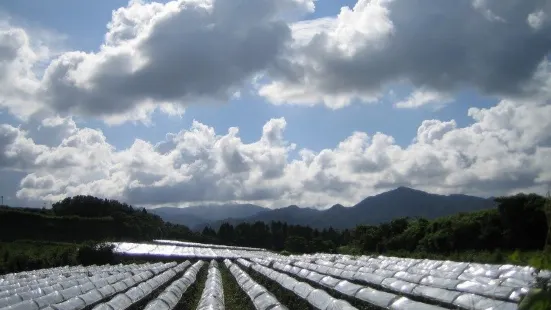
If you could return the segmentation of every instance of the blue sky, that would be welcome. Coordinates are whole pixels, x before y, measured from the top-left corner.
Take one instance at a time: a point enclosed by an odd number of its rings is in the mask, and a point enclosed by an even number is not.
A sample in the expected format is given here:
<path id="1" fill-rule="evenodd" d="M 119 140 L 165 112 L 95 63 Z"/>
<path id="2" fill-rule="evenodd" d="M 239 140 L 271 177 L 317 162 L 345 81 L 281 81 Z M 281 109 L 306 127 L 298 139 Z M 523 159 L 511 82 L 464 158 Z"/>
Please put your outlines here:
<path id="1" fill-rule="evenodd" d="M 26 96 L 13 97 L 23 91 L 19 83 L 0 88 L 0 123 L 8 126 L 10 142 L 4 145 L 7 160 L 0 172 L 10 177 L 11 198 L 18 201 L 50 201 L 75 193 L 101 194 L 100 187 L 113 197 L 130 201 L 162 189 L 154 180 L 165 184 L 178 154 L 193 147 L 183 145 L 164 157 L 156 151 L 141 163 L 143 171 L 169 169 L 143 179 L 124 167 L 119 180 L 115 171 L 128 164 L 125 157 L 137 150 L 136 138 L 154 145 L 172 139 L 166 135 L 190 130 L 194 120 L 214 128 L 218 135 L 227 135 L 229 127 L 238 127 L 241 144 L 226 150 L 237 150 L 250 178 L 244 178 L 237 167 L 226 167 L 226 173 L 210 180 L 182 174 L 169 186 L 192 191 L 189 178 L 196 179 L 197 184 L 218 186 L 220 197 L 177 198 L 144 204 L 184 204 L 206 202 L 246 201 L 269 205 L 300 202 L 315 205 L 351 203 L 371 194 L 402 185 L 443 193 L 457 192 L 488 196 L 521 191 L 537 191 L 547 186 L 546 167 L 535 166 L 528 178 L 517 161 L 523 156 L 531 156 L 525 163 L 536 163 L 544 153 L 534 153 L 535 148 L 544 149 L 545 133 L 515 125 L 513 119 L 546 115 L 549 94 L 544 92 L 548 74 L 545 68 L 551 45 L 545 33 L 549 26 L 549 7 L 537 1 L 510 1 L 512 9 L 490 0 L 481 5 L 444 1 L 434 6 L 423 0 L 414 9 L 408 1 L 398 0 L 383 4 L 373 1 L 286 0 L 290 8 L 303 14 L 300 21 L 324 40 L 308 36 L 308 42 L 292 46 L 288 38 L 271 57 L 268 52 L 251 65 L 236 57 L 221 73 L 234 74 L 243 68 L 251 72 L 235 77 L 238 83 L 224 82 L 200 96 L 164 85 L 132 90 L 117 87 L 142 81 L 132 76 L 112 81 L 112 85 L 101 83 L 102 77 L 118 78 L 118 71 L 110 71 L 102 60 L 113 56 L 100 49 L 108 32 L 114 36 L 141 35 L 142 41 L 112 41 L 112 51 L 123 53 L 128 46 L 152 58 L 146 79 L 160 83 L 172 76 L 160 70 L 163 58 L 186 54 L 189 46 L 214 46 L 197 23 L 181 28 L 192 40 L 172 43 L 176 55 L 160 49 L 157 60 L 144 29 L 150 20 L 140 17 L 131 22 L 112 13 L 121 7 L 124 14 L 144 14 L 153 7 L 144 2 L 132 6 L 126 1 L 56 1 L 20 0 L 0 3 L 0 13 L 10 18 L 3 29 L 8 36 L 14 28 L 30 41 L 28 48 L 38 53 L 37 44 L 54 52 L 41 64 L 30 59 L 35 76 L 28 79 L 38 88 Z M 84 139 L 85 135 L 105 135 L 107 155 L 94 154 L 94 148 L 73 151 L 88 155 L 83 160 L 104 156 L 99 162 L 111 164 L 93 173 L 85 173 L 88 164 L 81 164 L 83 179 L 68 177 L 38 164 L 45 157 L 68 152 L 61 140 Z M 246 46 L 227 47 L 256 56 L 252 48 L 264 48 L 279 39 L 271 27 L 279 23 L 291 27 L 289 20 L 255 20 L 256 10 L 228 11 L 230 20 L 257 23 L 226 31 L 237 38 L 252 35 Z M 185 108 L 183 115 L 176 116 L 157 110 L 150 114 L 151 124 L 131 120 L 108 125 L 105 118 L 120 112 L 123 117 L 145 106 L 138 100 L 156 97 L 155 106 L 165 99 Z M 43 78 L 44 68 L 62 68 L 56 61 L 63 56 L 78 69 L 79 78 L 93 87 L 88 90 L 76 82 L 79 88 L 64 94 L 67 78 L 78 76 L 66 74 L 65 79 Z M 226 56 L 223 51 L 204 51 L 219 58 L 172 59 L 183 89 L 189 86 L 184 81 L 192 74 L 184 69 L 204 64 L 207 73 L 211 60 L 221 66 Z M 298 145 L 293 149 L 283 141 L 269 142 L 270 150 L 259 151 L 269 137 L 261 132 L 264 125 L 275 132 L 283 132 L 284 140 Z M 395 105 L 418 92 L 420 96 L 436 96 L 436 103 L 422 102 L 415 107 L 401 108 Z M 252 74 L 264 74 L 263 88 L 271 84 L 284 85 L 282 89 L 261 94 L 251 83 Z M 503 147 L 511 145 L 513 136 L 530 139 L 522 149 L 497 150 L 493 139 L 501 139 Z M 207 104 L 205 100 L 235 89 L 242 95 Z M 544 42 L 529 50 L 516 49 L 514 42 L 522 35 L 524 42 Z M 284 156 L 285 165 L 276 168 L 263 166 L 261 158 L 270 157 L 275 164 L 279 155 Z M 382 149 L 374 142 L 377 131 L 395 140 Z M 218 182 L 231 179 L 228 184 L 243 187 L 229 196 Z M 18 163 L 12 156 L 29 149 L 30 162 Z M 44 126 L 54 129 L 56 137 L 33 136 Z M 354 145 L 365 149 L 339 149 L 339 144 L 347 139 L 356 141 Z M 296 89 L 308 96 L 308 105 L 285 90 Z M 278 177 L 261 180 L 251 176 L 278 170 Z M 16 137 L 26 137 L 35 141 L 32 147 L 21 147 Z M 338 106 L 327 97 L 347 98 L 352 103 Z M 314 152 L 312 161 L 300 157 L 300 149 L 308 149 Z M 71 52 L 78 52 L 87 59 L 89 66 L 82 65 Z M 106 25 L 114 19 L 121 29 L 110 31 Z M 156 162 L 171 161 L 165 168 L 151 168 Z M 163 4 L 154 15 L 169 12 L 170 7 Z M 157 41 L 172 34 L 154 33 L 150 33 Z M 47 151 L 38 141 L 53 139 Z M 502 158 L 499 169 L 490 164 L 496 157 Z M 317 28 L 314 22 L 322 19 L 328 28 Z M 62 178 L 72 179 L 62 186 L 53 186 Z M 304 5 L 315 3 L 315 9 L 305 13 Z M 225 151 L 212 144 L 211 155 Z M 252 36 L 256 28 L 267 32 L 258 37 Z M 244 6 L 258 5 L 253 0 L 242 0 Z M 373 103 L 367 100 L 374 92 L 380 95 Z M 347 6 L 350 14 L 339 16 L 342 7 Z M 197 158 L 179 167 L 188 169 Z M 260 184 L 258 189 L 248 191 L 250 184 Z M 56 115 L 64 121 L 49 122 Z M 38 114 L 25 115 L 35 107 Z M 347 190 L 336 190 L 347 183 Z M 276 104 L 277 99 L 290 104 Z M 49 162 L 63 162 L 52 157 Z"/>
<path id="2" fill-rule="evenodd" d="M 377 132 L 382 132 L 393 136 L 400 145 L 407 146 L 415 136 L 417 128 L 424 119 L 454 120 L 461 126 L 471 125 L 472 119 L 466 114 L 469 107 L 489 107 L 496 103 L 496 99 L 486 98 L 473 91 L 464 91 L 459 93 L 455 103 L 436 110 L 429 107 L 416 110 L 400 110 L 393 107 L 393 99 L 388 97 L 377 103 L 358 103 L 336 111 L 324 107 L 274 106 L 257 96 L 250 96 L 213 106 L 191 106 L 182 117 L 168 117 L 157 112 L 152 119 L 156 126 L 150 127 L 140 124 L 125 124 L 118 126 L 105 126 L 102 122 L 91 120 L 84 123 L 88 126 L 101 128 L 110 141 L 118 147 L 125 148 L 131 145 L 136 137 L 150 141 L 160 141 L 164 139 L 167 132 L 176 132 L 184 128 L 189 128 L 194 118 L 217 129 L 221 133 L 225 133 L 229 127 L 239 127 L 241 136 L 244 142 L 256 141 L 265 122 L 274 117 L 285 117 L 289 124 L 286 130 L 286 136 L 289 141 L 316 151 L 333 147 L 355 131 L 362 131 L 373 134 Z M 127 1 L 116 1 L 78 2 L 66 0 L 48 3 L 34 0 L 21 0 L 2 4 L 1 7 L 18 21 L 38 27 L 44 27 L 67 36 L 66 43 L 69 49 L 88 51 L 97 50 L 103 41 L 107 24 L 111 18 L 111 11 L 127 4 Z M 321 0 L 316 3 L 316 11 L 307 16 L 308 20 L 337 14 L 342 6 L 348 5 L 353 6 L 355 1 L 335 1 Z M 394 89 L 397 99 L 405 98 L 413 88 L 402 86 Z"/>

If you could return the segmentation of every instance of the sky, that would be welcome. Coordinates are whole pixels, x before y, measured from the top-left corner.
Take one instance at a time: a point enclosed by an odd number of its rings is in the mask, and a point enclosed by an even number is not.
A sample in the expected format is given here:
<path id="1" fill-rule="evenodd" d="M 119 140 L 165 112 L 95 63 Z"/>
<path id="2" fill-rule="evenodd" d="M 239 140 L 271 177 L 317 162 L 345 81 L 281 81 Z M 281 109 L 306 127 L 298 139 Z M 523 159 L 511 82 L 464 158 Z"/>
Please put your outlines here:
<path id="1" fill-rule="evenodd" d="M 272 208 L 294 205 L 320 208 L 339 203 L 349 207 L 367 197 L 402 185 L 439 194 L 466 194 L 486 197 L 528 192 L 545 194 L 551 186 L 551 2 L 544 0 L 357 0 L 230 0 L 120 1 L 20 0 L 0 2 L 0 193 L 7 205 L 41 207 L 73 195 L 90 195 L 121 200 L 137 206 L 152 207 L 246 202 Z"/>

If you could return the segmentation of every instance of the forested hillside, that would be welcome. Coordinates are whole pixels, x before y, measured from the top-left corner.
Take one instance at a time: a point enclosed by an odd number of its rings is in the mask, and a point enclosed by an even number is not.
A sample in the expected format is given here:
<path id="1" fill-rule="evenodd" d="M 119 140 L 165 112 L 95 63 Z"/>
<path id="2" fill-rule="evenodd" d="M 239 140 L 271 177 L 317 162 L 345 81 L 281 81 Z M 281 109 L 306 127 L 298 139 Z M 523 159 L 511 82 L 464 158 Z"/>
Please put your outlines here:
<path id="1" fill-rule="evenodd" d="M 448 254 L 453 252 L 476 251 L 513 251 L 518 249 L 524 251 L 541 250 L 544 246 L 547 229 L 546 217 L 544 212 L 545 198 L 534 194 L 520 194 L 515 196 L 496 198 L 498 208 L 466 213 L 461 213 L 432 220 L 422 219 L 399 218 L 379 225 L 360 225 L 353 229 L 335 230 L 330 228 L 320 230 L 298 225 L 290 225 L 280 222 L 266 224 L 259 222 L 252 224 L 244 223 L 234 226 L 224 223 L 217 232 L 206 227 L 201 234 L 214 242 L 244 246 L 251 246 L 295 252 L 334 252 L 345 247 L 349 250 L 363 253 L 376 252 L 380 253 L 400 251 Z"/>
<path id="2" fill-rule="evenodd" d="M 53 209 L 21 209 L 0 207 L 0 239 L 6 248 L 6 242 L 26 240 L 56 242 L 81 243 L 85 241 L 120 240 L 146 241 L 159 238 L 265 248 L 271 250 L 298 253 L 328 252 L 401 254 L 411 256 L 424 256 L 457 257 L 466 253 L 484 253 L 484 257 L 460 258 L 498 262 L 508 259 L 504 254 L 515 252 L 526 253 L 543 250 L 548 229 L 544 209 L 546 198 L 533 194 L 520 194 L 515 196 L 496 198 L 497 208 L 467 213 L 461 213 L 432 220 L 420 218 L 400 218 L 378 225 L 361 225 L 351 229 L 315 229 L 307 226 L 293 225 L 281 222 L 270 222 L 242 223 L 235 226 L 225 222 L 216 230 L 207 227 L 200 232 L 193 232 L 185 226 L 167 223 L 143 209 L 137 209 L 114 200 L 104 200 L 88 196 L 79 196 L 65 199 L 53 205 Z"/>
<path id="3" fill-rule="evenodd" d="M 151 240 L 155 238 L 193 238 L 194 236 L 186 226 L 166 224 L 159 216 L 151 214 L 144 209 L 137 209 L 115 200 L 107 200 L 89 196 L 74 196 L 53 204 L 51 209 L 13 208 L 5 206 L 0 207 L 0 241 L 33 240 L 68 242 L 98 241 L 107 240 L 133 240 L 138 241 Z"/>

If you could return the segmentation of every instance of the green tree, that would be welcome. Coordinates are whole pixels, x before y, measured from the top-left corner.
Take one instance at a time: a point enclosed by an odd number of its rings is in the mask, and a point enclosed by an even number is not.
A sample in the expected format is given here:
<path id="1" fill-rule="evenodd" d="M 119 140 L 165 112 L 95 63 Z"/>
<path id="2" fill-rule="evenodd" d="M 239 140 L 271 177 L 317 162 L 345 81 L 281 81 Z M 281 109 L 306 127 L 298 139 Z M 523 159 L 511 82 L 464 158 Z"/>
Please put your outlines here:
<path id="1" fill-rule="evenodd" d="M 78 249 L 77 258 L 78 263 L 86 266 L 95 264 L 96 265 L 111 264 L 115 264 L 115 255 L 113 251 L 114 245 L 90 243 L 82 246 Z"/>
<path id="2" fill-rule="evenodd" d="M 223 244 L 227 245 L 231 245 L 235 243 L 235 233 L 234 228 L 231 224 L 227 223 L 223 223 L 220 227 L 218 231 L 217 236 L 220 242 Z"/>
<path id="3" fill-rule="evenodd" d="M 307 240 L 303 237 L 299 236 L 289 236 L 285 242 L 285 250 L 292 253 L 308 253 L 308 244 Z"/>
<path id="4" fill-rule="evenodd" d="M 545 242 L 544 252 L 547 254 L 551 254 L 551 195 L 549 191 L 548 190 L 546 197 L 546 201 L 544 205 L 544 211 L 546 216 L 547 232 Z"/>

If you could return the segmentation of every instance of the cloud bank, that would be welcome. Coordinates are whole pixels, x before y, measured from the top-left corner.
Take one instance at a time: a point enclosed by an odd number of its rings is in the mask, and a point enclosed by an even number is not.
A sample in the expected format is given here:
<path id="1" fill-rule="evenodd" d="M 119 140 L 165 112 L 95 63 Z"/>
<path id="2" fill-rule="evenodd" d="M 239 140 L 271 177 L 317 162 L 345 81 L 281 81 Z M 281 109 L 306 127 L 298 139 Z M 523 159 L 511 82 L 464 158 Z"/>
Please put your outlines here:
<path id="1" fill-rule="evenodd" d="M 344 7 L 336 17 L 299 20 L 316 9 L 313 0 L 175 0 L 165 4 L 131 0 L 128 5 L 114 11 L 101 46 L 94 52 L 72 51 L 58 53 L 24 29 L 7 24 L 0 24 L 0 108 L 19 118 L 24 126 L 0 125 L 0 170 L 3 187 L 7 179 L 16 180 L 14 202 L 54 201 L 70 195 L 85 194 L 116 198 L 140 205 L 196 204 L 206 202 L 246 201 L 275 206 L 294 204 L 318 206 L 336 203 L 353 204 L 368 195 L 402 185 L 440 193 L 466 193 L 478 195 L 495 195 L 526 191 L 546 192 L 551 181 L 551 62 L 551 4 L 544 0 L 475 0 L 471 1 L 385 0 L 359 0 L 353 8 Z M 324 105 L 331 109 L 342 109 L 355 101 L 377 102 L 390 87 L 397 84 L 410 85 L 413 93 L 393 103 L 395 107 L 412 109 L 428 105 L 454 104 L 454 94 L 461 89 L 475 89 L 478 93 L 500 99 L 497 105 L 488 109 L 471 108 L 467 111 L 473 125 L 459 127 L 454 120 L 426 120 L 419 124 L 415 140 L 402 147 L 388 134 L 355 132 L 332 148 L 314 152 L 285 139 L 286 119 L 272 119 L 263 126 L 260 140 L 244 144 L 235 126 L 222 133 L 196 120 L 190 128 L 166 135 L 166 140 L 156 144 L 138 139 L 128 149 L 118 149 L 100 130 L 78 126 L 78 118 L 98 118 L 111 125 L 132 121 L 148 122 L 154 110 L 171 115 L 182 114 L 188 105 L 225 101 L 252 85 L 257 95 L 274 104 Z"/>
<path id="2" fill-rule="evenodd" d="M 0 168 L 25 172 L 17 192 L 17 198 L 24 200 L 57 200 L 67 196 L 83 194 L 117 198 L 139 205 L 195 204 L 206 202 L 246 201 L 278 206 L 294 203 L 309 206 L 323 206 L 335 203 L 353 204 L 368 195 L 403 185 L 440 193 L 466 193 L 480 195 L 506 194 L 521 191 L 533 191 L 544 192 L 551 181 L 551 106 L 504 100 L 491 109 L 470 109 L 468 113 L 475 123 L 462 129 L 453 121 L 426 120 L 419 126 L 415 140 L 405 148 L 397 145 L 393 137 L 380 133 L 355 132 L 333 148 L 316 152 L 300 147 L 298 158 L 290 158 L 290 152 L 298 147 L 285 139 L 286 119 L 272 119 L 263 126 L 260 140 L 248 144 L 241 141 L 238 128 L 232 127 L 225 133 L 217 133 L 214 129 L 197 121 L 188 129 L 168 135 L 164 141 L 155 145 L 137 138 L 130 148 L 118 150 L 109 143 L 101 131 L 88 128 L 79 128 L 69 119 L 45 119 L 43 125 L 65 135 L 58 145 L 50 146 L 35 143 L 25 131 L 6 125 L 0 126 Z"/>
<path id="3" fill-rule="evenodd" d="M 403 82 L 433 92 L 452 93 L 463 87 L 474 88 L 486 95 L 515 97 L 532 96 L 543 91 L 540 86 L 549 78 L 549 71 L 545 72 L 543 80 L 541 71 L 551 50 L 551 19 L 551 4 L 544 0 L 476 0 L 472 1 L 386 0 L 359 0 L 353 8 L 343 7 L 337 17 L 330 19 L 306 21 L 295 27 L 297 40 L 292 52 L 271 71 L 274 81 L 259 88 L 259 94 L 274 102 L 312 105 L 322 103 L 331 108 L 340 108 L 349 104 L 354 100 L 373 101 L 381 97 L 386 86 L 392 83 Z"/>

